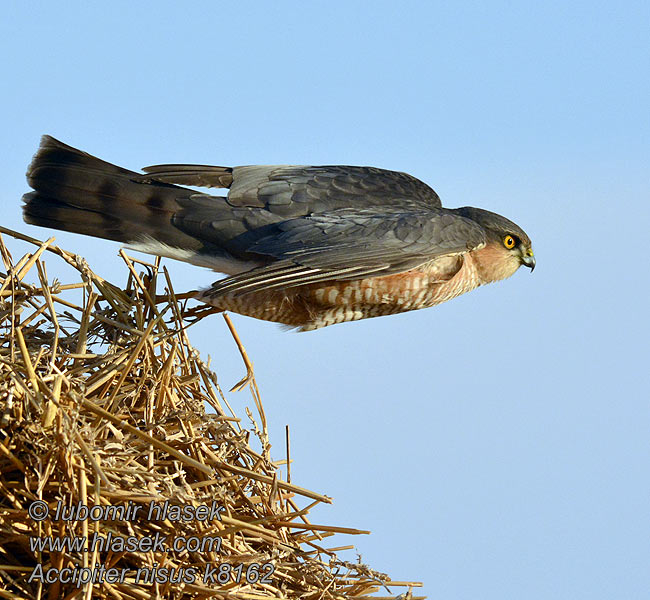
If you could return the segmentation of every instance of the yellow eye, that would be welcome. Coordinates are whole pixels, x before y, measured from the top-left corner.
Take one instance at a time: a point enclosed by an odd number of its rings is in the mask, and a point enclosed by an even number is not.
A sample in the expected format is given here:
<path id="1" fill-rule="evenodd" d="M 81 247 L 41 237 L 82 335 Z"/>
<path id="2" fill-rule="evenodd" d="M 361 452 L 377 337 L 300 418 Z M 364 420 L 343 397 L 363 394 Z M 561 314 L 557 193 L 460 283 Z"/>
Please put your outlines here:
<path id="1" fill-rule="evenodd" d="M 514 237 L 510 235 L 506 235 L 503 241 L 504 245 L 507 249 L 511 249 L 515 247 L 516 243 Z"/>

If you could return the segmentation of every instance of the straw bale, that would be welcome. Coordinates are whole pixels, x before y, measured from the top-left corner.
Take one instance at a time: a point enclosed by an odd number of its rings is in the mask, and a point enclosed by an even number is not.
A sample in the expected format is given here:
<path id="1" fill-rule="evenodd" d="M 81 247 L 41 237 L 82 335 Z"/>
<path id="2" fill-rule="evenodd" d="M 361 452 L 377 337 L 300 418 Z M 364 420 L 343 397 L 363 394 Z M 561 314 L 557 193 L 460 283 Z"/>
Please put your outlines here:
<path id="1" fill-rule="evenodd" d="M 134 260 L 122 252 L 128 282 L 122 287 L 108 282 L 92 271 L 82 258 L 55 246 L 0 227 L 0 253 L 4 265 L 0 278 L 0 598 L 69 598 L 127 600 L 205 598 L 362 598 L 398 587 L 409 599 L 416 582 L 396 582 L 360 563 L 343 561 L 336 553 L 352 547 L 325 548 L 324 539 L 335 534 L 360 534 L 366 531 L 311 523 L 307 516 L 312 507 L 332 499 L 288 482 L 279 467 L 288 461 L 272 461 L 264 411 L 249 360 L 230 320 L 224 316 L 248 370 L 238 389 L 250 388 L 257 415 L 247 409 L 246 427 L 231 409 L 213 373 L 188 341 L 187 327 L 216 310 L 188 305 L 188 297 L 175 294 L 165 268 Z M 45 257 L 71 265 L 75 280 L 66 284 L 48 279 Z M 5 242 L 30 244 L 30 251 L 15 262 Z"/>

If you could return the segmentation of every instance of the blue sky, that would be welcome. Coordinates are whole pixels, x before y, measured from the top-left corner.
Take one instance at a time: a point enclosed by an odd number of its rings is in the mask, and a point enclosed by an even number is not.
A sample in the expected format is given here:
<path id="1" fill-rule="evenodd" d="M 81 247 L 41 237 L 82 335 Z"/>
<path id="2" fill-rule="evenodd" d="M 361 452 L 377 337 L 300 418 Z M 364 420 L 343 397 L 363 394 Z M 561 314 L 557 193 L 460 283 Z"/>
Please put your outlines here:
<path id="1" fill-rule="evenodd" d="M 305 334 L 284 333 L 278 326 L 232 315 L 255 366 L 278 459 L 283 457 L 284 424 L 292 428 L 293 481 L 336 498 L 334 505 L 316 512 L 314 521 L 373 530 L 371 536 L 339 540 L 356 544 L 364 562 L 396 579 L 421 580 L 429 597 L 464 600 L 645 598 L 649 587 L 648 274 L 650 119 L 650 8 L 646 2 L 400 2 L 212 2 L 10 3 L 0 21 L 3 196 L 3 225 L 45 238 L 52 233 L 22 224 L 20 205 L 25 169 L 43 132 L 131 169 L 162 162 L 192 162 L 228 165 L 270 163 L 371 165 L 406 171 L 430 183 L 449 207 L 472 205 L 499 212 L 521 225 L 533 240 L 538 267 L 429 310 L 336 326 Z M 212 361 L 223 387 L 230 387 L 243 375 L 239 357 L 221 317 L 217 316 L 191 330 L 191 340 Z M 59 244 L 86 257 L 94 269 L 113 282 L 125 279 L 117 244 L 57 232 Z M 210 284 L 212 273 L 166 260 L 178 291 Z M 252 402 L 246 394 L 230 395 L 239 413 Z"/>

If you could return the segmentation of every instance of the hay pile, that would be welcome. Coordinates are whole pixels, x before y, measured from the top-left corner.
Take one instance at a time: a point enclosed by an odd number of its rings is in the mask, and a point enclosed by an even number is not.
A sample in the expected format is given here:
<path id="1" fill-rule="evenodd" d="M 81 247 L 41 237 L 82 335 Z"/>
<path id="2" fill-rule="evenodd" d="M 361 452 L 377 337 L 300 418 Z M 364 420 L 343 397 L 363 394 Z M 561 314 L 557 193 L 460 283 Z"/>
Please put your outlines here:
<path id="1" fill-rule="evenodd" d="M 199 598 L 363 598 L 392 586 L 414 586 L 418 583 L 394 582 L 364 565 L 340 560 L 335 552 L 351 547 L 326 548 L 323 541 L 335 533 L 357 534 L 366 532 L 310 523 L 306 516 L 313 506 L 331 499 L 289 483 L 271 458 L 264 413 L 251 369 L 239 387 L 250 385 L 258 416 L 248 411 L 248 430 L 233 413 L 213 374 L 191 346 L 186 333 L 187 326 L 215 310 L 187 307 L 186 301 L 175 295 L 166 270 L 122 255 L 129 278 L 123 290 L 93 273 L 84 260 L 53 245 L 1 228 L 2 233 L 37 246 L 15 263 L 0 234 L 0 251 L 4 265 L 0 287 L 0 598 L 69 598 L 129 600 Z M 74 267 L 78 280 L 65 285 L 48 279 L 44 257 L 47 252 Z M 227 316 L 225 320 L 250 370 L 250 363 Z M 156 296 L 159 279 L 167 290 L 165 296 Z"/>

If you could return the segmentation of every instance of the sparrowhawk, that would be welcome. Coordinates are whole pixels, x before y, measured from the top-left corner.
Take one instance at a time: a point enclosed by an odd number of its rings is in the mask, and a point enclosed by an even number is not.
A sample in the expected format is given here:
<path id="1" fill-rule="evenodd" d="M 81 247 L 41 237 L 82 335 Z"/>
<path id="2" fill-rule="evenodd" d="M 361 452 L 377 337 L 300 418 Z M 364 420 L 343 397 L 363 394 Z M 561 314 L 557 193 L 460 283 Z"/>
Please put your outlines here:
<path id="1" fill-rule="evenodd" d="M 178 164 L 147 166 L 143 174 L 120 168 L 62 143 L 46 135 L 26 174 L 33 192 L 24 195 L 24 218 L 28 223 L 123 242 L 133 249 L 204 266 L 229 275 L 197 294 L 197 298 L 219 308 L 308 330 L 338 323 L 434 306 L 484 284 L 510 277 L 522 264 L 533 270 L 535 260 L 528 235 L 513 222 L 497 214 L 473 207 L 443 208 L 435 190 L 409 174 L 370 167 L 344 166 L 253 166 L 225 167 Z M 183 185 L 228 189 L 223 197 L 204 194 Z"/>

